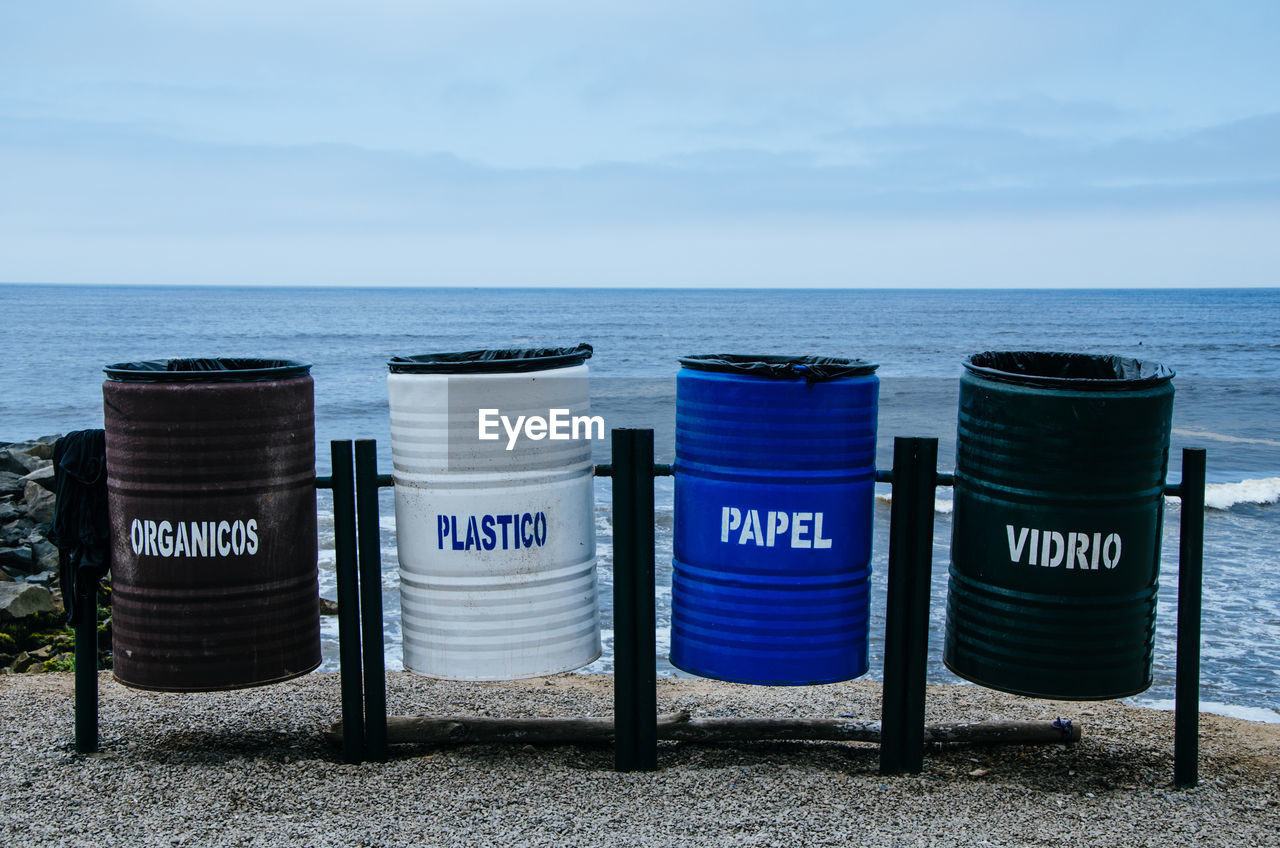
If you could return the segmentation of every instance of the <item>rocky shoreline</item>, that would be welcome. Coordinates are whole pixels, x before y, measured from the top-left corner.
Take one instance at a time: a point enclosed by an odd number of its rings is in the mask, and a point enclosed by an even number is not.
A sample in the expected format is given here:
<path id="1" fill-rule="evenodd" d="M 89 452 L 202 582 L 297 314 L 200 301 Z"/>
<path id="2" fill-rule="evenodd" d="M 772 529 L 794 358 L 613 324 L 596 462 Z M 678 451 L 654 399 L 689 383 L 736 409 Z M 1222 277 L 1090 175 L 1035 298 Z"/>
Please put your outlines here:
<path id="1" fill-rule="evenodd" d="M 54 515 L 55 502 L 52 451 L 59 436 L 46 436 L 31 441 L 0 444 L 0 673 L 34 673 L 72 670 L 74 662 L 74 633 L 67 627 L 59 577 L 59 551 L 47 538 Z M 110 668 L 109 586 L 105 586 L 99 596 L 99 668 Z"/>

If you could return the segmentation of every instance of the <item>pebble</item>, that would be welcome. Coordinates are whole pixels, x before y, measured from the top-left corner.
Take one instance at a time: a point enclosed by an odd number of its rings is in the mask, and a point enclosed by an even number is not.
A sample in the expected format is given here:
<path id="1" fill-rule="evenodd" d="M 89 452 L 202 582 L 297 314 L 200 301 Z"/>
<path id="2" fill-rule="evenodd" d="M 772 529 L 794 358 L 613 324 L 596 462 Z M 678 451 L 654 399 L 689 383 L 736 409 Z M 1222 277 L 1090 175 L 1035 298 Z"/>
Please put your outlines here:
<path id="1" fill-rule="evenodd" d="M 939 845 L 1203 846 L 1276 845 L 1280 827 L 1280 727 L 1205 715 L 1201 786 L 1192 792 L 1171 789 L 1173 715 L 1109 702 L 1092 705 L 1081 742 L 1071 746 L 931 746 L 922 776 L 880 777 L 877 746 L 856 743 L 776 742 L 707 745 L 660 743 L 658 772 L 616 773 L 610 746 L 395 746 L 388 762 L 346 765 L 323 733 L 340 715 L 339 675 L 318 673 L 278 685 L 234 692 L 179 695 L 128 690 L 101 675 L 100 755 L 74 753 L 72 676 L 57 674 L 0 676 L 0 844 L 31 846 L 418 846 L 528 845 L 549 846 Z M 477 684 L 437 681 L 400 673 L 388 675 L 388 706 L 393 714 L 608 715 L 612 707 L 612 678 L 602 675 L 560 675 L 550 691 L 543 680 Z M 659 710 L 706 715 L 879 717 L 879 686 L 868 681 L 784 690 L 691 679 L 662 679 L 658 687 Z M 1017 698 L 971 687 L 929 687 L 928 722 L 1079 717 L 1079 705 Z M 967 777 L 974 770 L 990 771 L 980 782 Z"/>

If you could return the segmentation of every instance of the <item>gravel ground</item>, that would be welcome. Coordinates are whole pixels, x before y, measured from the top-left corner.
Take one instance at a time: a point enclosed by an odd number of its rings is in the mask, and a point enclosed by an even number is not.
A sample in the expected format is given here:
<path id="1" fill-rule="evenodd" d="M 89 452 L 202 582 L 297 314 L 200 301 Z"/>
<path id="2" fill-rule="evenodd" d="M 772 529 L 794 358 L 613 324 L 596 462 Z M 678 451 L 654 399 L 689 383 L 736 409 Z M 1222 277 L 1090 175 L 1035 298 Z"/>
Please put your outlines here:
<path id="1" fill-rule="evenodd" d="M 695 846 L 842 845 L 1280 846 L 1280 727 L 1202 715 L 1202 784 L 1192 791 L 1171 789 L 1173 715 L 1109 702 L 1072 704 L 1027 700 L 972 687 L 930 687 L 929 722 L 1070 717 L 1082 725 L 1084 738 L 1075 746 L 948 747 L 929 751 L 919 776 L 881 778 L 876 746 L 850 743 L 751 743 L 720 745 L 661 743 L 658 772 L 621 774 L 612 771 L 612 749 L 604 746 L 396 746 L 388 763 L 346 765 L 322 733 L 340 712 L 338 676 L 316 673 L 291 683 L 230 693 L 179 695 L 136 692 L 101 677 L 101 753 L 78 756 L 72 746 L 73 684 L 69 674 L 0 676 L 0 846 L 473 846 Z M 500 684 L 461 684 L 392 673 L 387 684 L 392 714 L 531 716 L 610 714 L 613 682 L 606 676 L 572 675 Z M 879 687 L 865 682 L 805 688 L 761 688 L 685 679 L 659 681 L 660 711 L 688 710 L 697 716 L 879 716 Z"/>

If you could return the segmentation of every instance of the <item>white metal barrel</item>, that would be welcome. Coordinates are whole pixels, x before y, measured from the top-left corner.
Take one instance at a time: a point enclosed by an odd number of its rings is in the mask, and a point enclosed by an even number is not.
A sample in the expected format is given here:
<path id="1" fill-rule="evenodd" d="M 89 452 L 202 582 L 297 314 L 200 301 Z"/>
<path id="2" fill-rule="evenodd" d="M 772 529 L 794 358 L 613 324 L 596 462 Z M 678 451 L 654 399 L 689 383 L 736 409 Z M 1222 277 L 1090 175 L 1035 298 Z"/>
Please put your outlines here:
<path id="1" fill-rule="evenodd" d="M 597 589 L 591 437 L 589 416 L 588 344 L 570 348 L 472 351 L 392 358 L 388 375 L 405 667 L 435 679 L 502 680 L 540 676 L 576 669 L 597 659 L 601 652 Z M 547 422 L 549 430 L 539 435 L 534 417 Z"/>

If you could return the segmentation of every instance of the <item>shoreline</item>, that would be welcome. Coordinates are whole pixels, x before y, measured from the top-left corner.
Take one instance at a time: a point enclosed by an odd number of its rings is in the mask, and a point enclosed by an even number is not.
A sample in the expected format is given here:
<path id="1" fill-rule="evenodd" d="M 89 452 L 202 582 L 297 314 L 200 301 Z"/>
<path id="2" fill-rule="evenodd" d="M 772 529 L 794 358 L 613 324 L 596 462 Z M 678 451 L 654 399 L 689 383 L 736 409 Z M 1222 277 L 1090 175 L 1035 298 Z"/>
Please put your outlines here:
<path id="1" fill-rule="evenodd" d="M 5 716 L 0 759 L 0 832 L 14 844 L 41 845 L 745 845 L 1280 845 L 1280 726 L 1202 714 L 1200 787 L 1172 789 L 1173 714 L 1114 702 L 1042 702 L 969 686 L 928 688 L 927 722 L 1072 717 L 1083 729 L 1076 745 L 931 746 L 921 775 L 880 777 L 876 745 L 836 742 L 660 743 L 657 772 L 618 774 L 608 745 L 396 745 L 388 762 L 346 765 L 323 733 L 340 716 L 339 675 L 319 672 L 274 686 L 223 693 L 176 694 L 128 690 L 101 673 L 101 753 L 77 756 L 72 748 L 73 676 L 63 673 L 0 676 L 0 715 Z M 609 716 L 612 712 L 612 676 L 571 674 L 502 683 L 462 683 L 430 680 L 401 672 L 387 674 L 390 714 L 529 716 Z M 658 681 L 659 712 L 688 710 L 697 717 L 740 716 L 879 718 L 880 686 L 863 680 L 817 687 L 752 687 L 700 679 L 663 678 Z"/>

